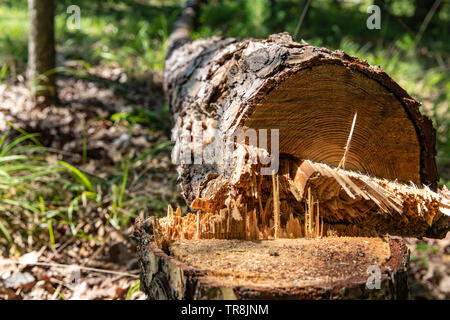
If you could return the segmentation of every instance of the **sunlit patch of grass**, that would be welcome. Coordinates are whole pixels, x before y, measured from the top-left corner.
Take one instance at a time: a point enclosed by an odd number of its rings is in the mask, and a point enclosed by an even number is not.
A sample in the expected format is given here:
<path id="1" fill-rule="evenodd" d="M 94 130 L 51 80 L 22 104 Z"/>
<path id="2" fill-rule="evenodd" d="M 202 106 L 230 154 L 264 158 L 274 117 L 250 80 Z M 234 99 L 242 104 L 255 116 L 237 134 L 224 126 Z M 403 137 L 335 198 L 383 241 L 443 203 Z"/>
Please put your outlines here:
<path id="1" fill-rule="evenodd" d="M 151 69 L 163 68 L 167 42 L 169 27 L 177 15 L 180 9 L 178 0 L 160 2 L 158 6 L 131 1 L 103 1 L 98 3 L 91 1 L 77 1 L 81 14 L 81 22 L 80 29 L 70 29 L 67 25 L 67 21 L 70 14 L 66 13 L 67 6 L 75 4 L 70 1 L 58 1 L 56 10 L 55 23 L 57 49 L 64 59 L 83 60 L 92 64 L 105 63 L 118 63 L 132 75 L 140 75 Z M 0 70 L 5 63 L 14 64 L 14 70 L 20 73 L 24 71 L 27 59 L 28 21 L 27 5 L 25 0 L 16 0 L 0 2 L 0 27 L 2 31 L 0 35 Z"/>
<path id="2" fill-rule="evenodd" d="M 165 1 L 156 6 L 150 3 L 134 1 L 104 1 L 101 5 L 88 1 L 79 1 L 81 12 L 81 27 L 77 30 L 69 30 L 66 25 L 67 15 L 62 11 L 70 2 L 62 1 L 58 6 L 58 13 L 56 19 L 57 32 L 60 36 L 61 49 L 67 59 L 83 60 L 97 63 L 101 62 L 107 65 L 112 62 L 120 64 L 129 73 L 133 75 L 140 75 L 150 69 L 163 68 L 169 27 L 179 11 L 179 1 Z"/>

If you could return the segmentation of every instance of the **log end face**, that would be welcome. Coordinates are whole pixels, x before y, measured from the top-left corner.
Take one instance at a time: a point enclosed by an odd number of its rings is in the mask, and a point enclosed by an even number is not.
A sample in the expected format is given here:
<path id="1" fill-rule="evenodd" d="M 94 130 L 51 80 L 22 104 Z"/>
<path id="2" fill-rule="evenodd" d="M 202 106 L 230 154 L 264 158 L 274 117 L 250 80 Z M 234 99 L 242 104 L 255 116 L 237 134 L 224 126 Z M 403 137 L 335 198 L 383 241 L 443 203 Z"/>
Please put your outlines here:
<path id="1" fill-rule="evenodd" d="M 278 128 L 280 136 L 279 151 L 302 159 L 307 159 L 337 167 L 342 159 L 352 125 L 352 120 L 356 112 L 358 116 L 356 120 L 346 163 L 346 168 L 379 177 L 407 182 L 411 181 L 421 185 L 421 163 L 422 141 L 418 138 L 415 127 L 404 107 L 397 97 L 378 82 L 357 71 L 335 64 L 323 64 L 298 71 L 277 84 L 274 88 L 257 103 L 251 115 L 246 120 L 244 124 L 248 128 L 272 130 Z"/>

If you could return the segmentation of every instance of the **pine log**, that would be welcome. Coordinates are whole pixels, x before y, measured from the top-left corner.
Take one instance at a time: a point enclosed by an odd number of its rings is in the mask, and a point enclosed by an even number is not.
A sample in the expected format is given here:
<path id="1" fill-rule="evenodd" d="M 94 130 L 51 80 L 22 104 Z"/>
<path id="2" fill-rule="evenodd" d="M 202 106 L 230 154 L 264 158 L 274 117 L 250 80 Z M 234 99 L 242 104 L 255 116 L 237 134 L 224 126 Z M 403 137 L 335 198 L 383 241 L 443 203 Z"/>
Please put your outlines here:
<path id="1" fill-rule="evenodd" d="M 353 116 L 358 115 L 351 141 L 351 147 L 345 155 L 345 169 L 375 178 L 396 181 L 402 185 L 411 183 L 421 189 L 436 191 L 438 178 L 435 161 L 435 133 L 430 120 L 419 112 L 420 103 L 415 100 L 380 68 L 371 66 L 364 61 L 347 55 L 341 51 L 332 51 L 293 41 L 287 33 L 271 35 L 267 40 L 247 40 L 211 38 L 188 42 L 172 51 L 166 62 L 164 84 L 174 121 L 172 138 L 175 142 L 173 157 L 179 164 L 179 182 L 184 197 L 190 206 L 200 199 L 215 202 L 210 204 L 217 213 L 224 207 L 227 194 L 238 193 L 229 181 L 240 180 L 236 173 L 243 163 L 220 161 L 196 164 L 194 157 L 241 130 L 279 129 L 279 157 L 290 158 L 298 163 L 307 160 L 337 168 L 342 160 Z M 381 222 L 382 226 L 376 229 L 382 234 L 443 238 L 449 229 L 449 217 L 438 210 L 426 226 L 419 219 L 402 224 Z M 355 231 L 348 235 L 374 235 L 373 226 L 382 220 L 375 219 L 374 224 L 367 224 L 365 228 L 370 234 Z M 328 222 L 354 225 L 350 215 L 345 214 L 343 219 Z M 190 148 L 191 156 L 185 157 L 179 156 L 186 147 Z M 383 207 L 382 203 L 376 206 L 376 213 Z M 239 158 L 239 149 L 231 157 Z M 417 208 L 414 213 L 419 216 L 423 213 Z M 368 219 L 359 219 L 362 225 Z M 421 226 L 414 226 L 416 220 Z"/>
<path id="2" fill-rule="evenodd" d="M 174 120 L 173 137 L 178 147 L 180 135 L 191 137 L 194 121 L 202 121 L 204 127 L 215 126 L 225 138 L 240 128 L 269 129 L 277 127 L 280 131 L 280 152 L 296 157 L 335 166 L 339 164 L 348 135 L 349 126 L 354 113 L 358 112 L 358 119 L 346 168 L 370 174 L 378 177 L 425 185 L 436 191 L 438 178 L 435 161 L 435 131 L 430 120 L 418 112 L 419 103 L 409 95 L 379 67 L 372 67 L 364 61 L 347 55 L 343 52 L 314 47 L 304 43 L 295 43 L 288 34 L 277 34 L 266 40 L 240 40 L 232 38 L 222 39 L 216 38 L 196 40 L 182 46 L 172 53 L 166 62 L 164 83 Z M 181 183 L 184 195 L 190 204 L 198 196 L 208 176 L 222 175 L 221 168 L 187 165 L 181 169 Z M 204 135 L 203 140 L 209 141 Z"/>

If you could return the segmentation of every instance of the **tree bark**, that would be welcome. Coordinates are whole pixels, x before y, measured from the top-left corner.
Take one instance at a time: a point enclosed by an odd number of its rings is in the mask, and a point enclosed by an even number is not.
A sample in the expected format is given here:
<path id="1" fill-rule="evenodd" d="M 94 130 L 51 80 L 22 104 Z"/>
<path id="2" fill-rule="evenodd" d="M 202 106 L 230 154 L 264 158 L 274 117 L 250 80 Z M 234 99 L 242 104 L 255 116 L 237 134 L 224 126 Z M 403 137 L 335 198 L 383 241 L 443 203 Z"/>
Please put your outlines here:
<path id="1" fill-rule="evenodd" d="M 54 24 L 54 18 L 55 4 L 54 0 L 28 0 L 29 16 L 30 27 L 28 47 L 28 56 L 27 77 L 29 84 L 38 96 L 44 97 L 46 101 L 53 101 L 56 97 L 56 90 L 55 77 L 53 73 L 55 66 L 55 47 Z"/>
<path id="2" fill-rule="evenodd" d="M 170 58 L 172 52 L 181 46 L 191 41 L 190 31 L 193 29 L 197 16 L 198 9 L 200 4 L 201 0 L 190 0 L 186 1 L 181 14 L 177 20 L 171 33 L 168 40 L 168 48 L 166 56 L 166 59 Z"/>

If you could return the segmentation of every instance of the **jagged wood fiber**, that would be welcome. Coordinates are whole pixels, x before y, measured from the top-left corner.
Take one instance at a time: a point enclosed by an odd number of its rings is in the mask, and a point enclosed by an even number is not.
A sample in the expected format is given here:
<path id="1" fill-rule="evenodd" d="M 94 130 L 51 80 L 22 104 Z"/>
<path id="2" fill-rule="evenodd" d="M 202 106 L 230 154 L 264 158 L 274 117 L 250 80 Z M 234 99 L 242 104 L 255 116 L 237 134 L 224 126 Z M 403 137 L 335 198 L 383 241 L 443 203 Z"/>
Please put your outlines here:
<path id="1" fill-rule="evenodd" d="M 169 204 L 167 217 L 153 220 L 159 235 L 156 241 L 192 239 L 238 239 L 257 240 L 279 238 L 322 237 L 327 234 L 342 236 L 376 236 L 388 234 L 407 237 L 432 236 L 444 237 L 448 230 L 448 216 L 450 209 L 450 196 L 443 190 L 436 193 L 426 188 L 420 189 L 413 185 L 404 185 L 384 179 L 378 179 L 350 171 L 332 168 L 324 164 L 316 163 L 306 160 L 300 163 L 285 158 L 281 162 L 280 175 L 266 176 L 258 175 L 258 165 L 247 164 L 244 168 L 236 167 L 237 175 L 241 178 L 234 183 L 228 182 L 227 185 L 233 189 L 233 193 L 224 198 L 223 193 L 214 193 L 215 198 L 207 199 L 197 198 L 190 206 L 198 210 L 197 214 L 189 213 L 183 216 L 179 207 L 175 213 Z"/>

